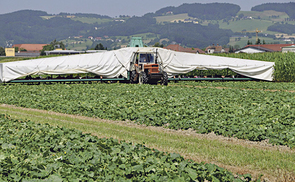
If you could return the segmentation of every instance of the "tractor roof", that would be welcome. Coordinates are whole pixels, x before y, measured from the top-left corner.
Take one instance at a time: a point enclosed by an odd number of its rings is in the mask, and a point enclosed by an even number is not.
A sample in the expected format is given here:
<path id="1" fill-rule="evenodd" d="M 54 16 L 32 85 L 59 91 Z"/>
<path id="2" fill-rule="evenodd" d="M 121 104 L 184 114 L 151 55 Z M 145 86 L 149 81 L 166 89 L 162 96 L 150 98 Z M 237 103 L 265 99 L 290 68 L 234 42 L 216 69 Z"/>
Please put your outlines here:
<path id="1" fill-rule="evenodd" d="M 142 48 L 138 48 L 136 52 L 139 53 L 154 53 L 155 52 L 153 47 L 140 47 Z"/>

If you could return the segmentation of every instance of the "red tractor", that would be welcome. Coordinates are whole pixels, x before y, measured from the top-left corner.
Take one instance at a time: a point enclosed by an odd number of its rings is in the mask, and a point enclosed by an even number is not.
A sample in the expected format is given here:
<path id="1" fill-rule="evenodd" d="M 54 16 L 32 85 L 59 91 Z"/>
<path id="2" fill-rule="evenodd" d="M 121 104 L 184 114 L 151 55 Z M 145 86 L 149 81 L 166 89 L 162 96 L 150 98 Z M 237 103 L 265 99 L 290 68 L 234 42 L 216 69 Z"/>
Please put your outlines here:
<path id="1" fill-rule="evenodd" d="M 134 54 L 132 61 L 131 59 L 130 72 L 130 83 L 134 83 L 145 84 L 149 83 L 150 84 L 157 84 L 160 80 L 160 82 L 163 86 L 168 84 L 168 77 L 167 73 L 163 71 L 162 64 L 158 59 L 157 50 L 155 54 L 155 52 L 147 48 L 139 48 Z"/>

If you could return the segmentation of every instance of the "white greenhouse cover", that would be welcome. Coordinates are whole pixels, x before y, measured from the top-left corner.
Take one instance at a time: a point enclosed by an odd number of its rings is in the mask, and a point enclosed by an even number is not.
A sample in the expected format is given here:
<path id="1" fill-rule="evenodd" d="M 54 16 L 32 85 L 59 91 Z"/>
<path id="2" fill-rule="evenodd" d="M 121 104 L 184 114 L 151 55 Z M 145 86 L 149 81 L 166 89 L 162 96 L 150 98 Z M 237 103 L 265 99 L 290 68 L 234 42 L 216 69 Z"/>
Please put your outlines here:
<path id="1" fill-rule="evenodd" d="M 28 60 L 4 63 L 0 63 L 0 82 L 6 82 L 29 75 L 54 74 L 65 74 L 88 73 L 92 73 L 109 78 L 115 78 L 120 76 L 127 77 L 127 71 L 129 71 L 130 63 L 133 57 L 133 53 L 139 50 L 148 52 L 152 51 L 156 52 L 157 49 L 158 55 L 163 65 L 164 69 L 169 75 L 173 75 L 187 73 L 195 69 L 203 70 L 212 69 L 224 69 L 228 68 L 239 74 L 252 78 L 263 80 L 272 81 L 273 79 L 272 75 L 274 70 L 274 63 L 270 62 L 232 58 L 222 57 L 205 55 L 179 52 L 159 48 L 139 48 L 129 47 L 127 48 L 99 53 L 74 55 L 46 58 Z"/>

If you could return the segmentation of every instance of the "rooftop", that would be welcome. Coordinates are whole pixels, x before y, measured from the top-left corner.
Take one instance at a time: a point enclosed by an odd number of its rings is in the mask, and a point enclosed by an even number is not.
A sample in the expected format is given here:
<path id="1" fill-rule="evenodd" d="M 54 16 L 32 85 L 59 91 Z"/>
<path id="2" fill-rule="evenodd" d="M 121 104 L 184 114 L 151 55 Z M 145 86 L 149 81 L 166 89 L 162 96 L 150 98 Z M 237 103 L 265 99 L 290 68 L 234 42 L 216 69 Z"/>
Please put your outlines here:
<path id="1" fill-rule="evenodd" d="M 14 45 L 13 46 L 13 47 L 17 47 L 20 49 L 18 50 L 24 49 L 28 51 L 29 52 L 38 52 L 42 50 L 43 48 L 43 46 L 49 45 L 47 44 L 16 44 Z"/>
<path id="2" fill-rule="evenodd" d="M 275 52 L 279 52 L 283 50 L 282 49 L 283 47 L 294 46 L 295 44 L 262 44 L 258 45 L 248 45 L 243 48 L 252 47 L 254 47 L 264 49 L 262 48 L 266 49 L 271 50 Z"/>

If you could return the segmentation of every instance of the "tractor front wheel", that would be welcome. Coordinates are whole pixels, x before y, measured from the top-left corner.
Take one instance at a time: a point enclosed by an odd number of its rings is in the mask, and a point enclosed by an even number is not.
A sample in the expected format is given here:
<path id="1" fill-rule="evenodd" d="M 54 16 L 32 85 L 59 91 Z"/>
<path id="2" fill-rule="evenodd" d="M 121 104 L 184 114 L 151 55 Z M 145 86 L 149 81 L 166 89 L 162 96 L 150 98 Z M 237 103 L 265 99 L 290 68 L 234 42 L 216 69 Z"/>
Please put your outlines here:
<path id="1" fill-rule="evenodd" d="M 132 84 L 137 82 L 136 76 L 136 72 L 134 69 L 132 72 L 131 70 L 130 77 L 130 83 Z"/>
<path id="2" fill-rule="evenodd" d="M 167 87 L 168 83 L 168 74 L 165 72 L 164 71 L 161 79 L 161 85 L 166 85 Z"/>
<path id="3" fill-rule="evenodd" d="M 147 76 L 145 72 L 140 72 L 139 77 L 139 84 L 145 84 L 149 81 L 148 80 Z"/>

